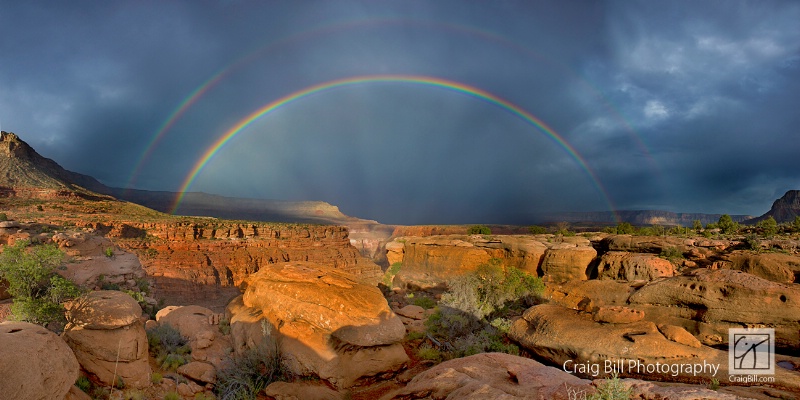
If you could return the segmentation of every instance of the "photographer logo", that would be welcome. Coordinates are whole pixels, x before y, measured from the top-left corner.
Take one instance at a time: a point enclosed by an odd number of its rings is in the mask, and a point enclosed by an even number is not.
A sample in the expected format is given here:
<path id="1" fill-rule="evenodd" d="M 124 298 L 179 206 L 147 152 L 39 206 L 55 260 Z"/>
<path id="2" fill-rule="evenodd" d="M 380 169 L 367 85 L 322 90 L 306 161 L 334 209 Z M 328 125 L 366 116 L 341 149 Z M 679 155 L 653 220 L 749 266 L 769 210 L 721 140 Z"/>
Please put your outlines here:
<path id="1" fill-rule="evenodd" d="M 729 331 L 729 370 L 730 374 L 742 375 L 753 375 L 774 374 L 775 370 L 775 333 L 773 328 L 731 328 Z"/>

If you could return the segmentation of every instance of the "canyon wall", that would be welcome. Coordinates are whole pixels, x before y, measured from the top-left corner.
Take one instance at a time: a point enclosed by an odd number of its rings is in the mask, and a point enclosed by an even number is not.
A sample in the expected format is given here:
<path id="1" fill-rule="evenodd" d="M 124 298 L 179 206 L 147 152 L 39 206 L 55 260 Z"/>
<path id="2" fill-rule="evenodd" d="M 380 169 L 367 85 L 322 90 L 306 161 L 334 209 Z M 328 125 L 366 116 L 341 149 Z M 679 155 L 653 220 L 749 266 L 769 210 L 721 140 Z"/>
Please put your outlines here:
<path id="1" fill-rule="evenodd" d="M 112 238 L 116 244 L 138 254 L 146 273 L 154 282 L 155 297 L 171 305 L 200 304 L 209 307 L 224 306 L 230 298 L 239 294 L 239 287 L 248 276 L 268 264 L 291 261 L 308 261 L 322 264 L 348 272 L 369 284 L 376 284 L 381 274 L 380 267 L 364 257 L 350 243 L 347 227 L 334 226 L 279 224 L 209 220 L 182 222 L 136 222 L 92 223 L 86 224 L 98 233 Z"/>

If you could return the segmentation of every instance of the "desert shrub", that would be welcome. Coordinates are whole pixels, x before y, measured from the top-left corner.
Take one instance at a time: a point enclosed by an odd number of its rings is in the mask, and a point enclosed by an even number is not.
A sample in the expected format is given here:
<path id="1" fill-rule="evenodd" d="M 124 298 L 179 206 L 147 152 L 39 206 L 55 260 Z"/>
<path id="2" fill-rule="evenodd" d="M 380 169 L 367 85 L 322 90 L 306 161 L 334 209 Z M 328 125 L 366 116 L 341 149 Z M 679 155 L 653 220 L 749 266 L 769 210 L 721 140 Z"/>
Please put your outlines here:
<path id="1" fill-rule="evenodd" d="M 181 400 L 181 396 L 176 392 L 169 392 L 164 395 L 163 400 Z"/>
<path id="2" fill-rule="evenodd" d="M 11 309 L 15 319 L 43 325 L 54 324 L 56 330 L 61 330 L 66 322 L 64 315 L 63 302 L 81 296 L 82 290 L 70 281 L 55 273 L 55 269 L 60 265 L 64 257 L 63 252 L 53 245 L 41 245 L 28 247 L 29 243 L 25 241 L 21 241 L 12 246 L 7 246 L 0 255 L 0 277 L 8 282 L 7 292 L 15 298 Z"/>
<path id="3" fill-rule="evenodd" d="M 229 335 L 231 332 L 231 328 L 230 321 L 226 319 L 225 319 L 220 320 L 220 321 L 218 329 L 221 334 L 225 335 Z"/>
<path id="4" fill-rule="evenodd" d="M 143 278 L 135 278 L 134 280 L 138 289 L 142 292 L 146 294 L 150 294 L 150 284 L 148 280 Z"/>
<path id="5" fill-rule="evenodd" d="M 428 297 L 422 296 L 413 299 L 412 304 L 416 305 L 425 309 L 431 309 L 435 307 L 436 306 L 436 302 L 435 300 Z"/>
<path id="6" fill-rule="evenodd" d="M 520 313 L 526 308 L 538 302 L 544 287 L 540 279 L 515 268 L 501 266 L 499 260 L 493 259 L 490 263 L 479 266 L 475 272 L 450 280 L 449 289 L 443 294 L 437 311 L 429 317 L 425 324 L 430 334 L 443 344 L 446 358 L 461 357 L 488 351 L 495 351 L 518 354 L 519 350 L 517 346 L 509 343 L 504 336 L 511 324 L 507 316 Z"/>
<path id="7" fill-rule="evenodd" d="M 150 353 L 154 356 L 157 364 L 164 370 L 172 371 L 189 362 L 190 358 L 189 354 L 191 350 L 187 343 L 187 339 L 183 337 L 177 329 L 166 323 L 162 323 L 146 331 Z"/>
<path id="8" fill-rule="evenodd" d="M 708 387 L 710 390 L 717 391 L 720 387 L 720 383 L 718 379 L 716 378 L 712 378 L 709 383 Z"/>
<path id="9" fill-rule="evenodd" d="M 163 375 L 161 373 L 157 372 L 153 372 L 151 375 L 151 383 L 155 385 L 157 385 L 161 383 L 163 379 Z"/>
<path id="10" fill-rule="evenodd" d="M 544 226 L 532 225 L 534 226 L 529 226 L 528 229 L 531 234 L 543 234 L 547 233 L 547 228 L 543 227 Z"/>
<path id="11" fill-rule="evenodd" d="M 8 217 L 6 213 L 0 213 L 0 221 L 8 221 Z"/>
<path id="12" fill-rule="evenodd" d="M 692 227 L 692 229 L 699 233 L 703 228 L 702 222 L 701 221 L 696 219 L 697 220 L 693 220 Z"/>
<path id="13" fill-rule="evenodd" d="M 761 246 L 760 241 L 757 235 L 755 234 L 747 234 L 749 235 L 745 236 L 744 243 L 746 248 L 752 251 L 759 251 L 761 250 Z"/>
<path id="14" fill-rule="evenodd" d="M 468 228 L 467 233 L 472 235 L 473 234 L 491 235 L 491 229 L 485 225 L 473 225 Z"/>
<path id="15" fill-rule="evenodd" d="M 215 389 L 218 399 L 225 400 L 255 399 L 257 394 L 272 382 L 289 380 L 291 375 L 285 366 L 280 350 L 280 343 L 272 337 L 270 326 L 262 321 L 262 330 L 264 334 L 264 340 L 255 347 L 244 351 L 240 354 L 229 357 L 224 363 L 223 367 L 217 371 L 217 381 Z"/>
<path id="16" fill-rule="evenodd" d="M 533 298 L 541 294 L 544 289 L 541 279 L 530 275 L 514 267 L 504 267 L 499 264 L 499 260 L 493 259 L 487 264 L 479 265 L 475 272 L 449 281 L 449 290 L 442 295 L 441 304 L 448 307 L 467 313 L 479 320 L 500 309 L 516 303 L 529 306 Z"/>
<path id="17" fill-rule="evenodd" d="M 436 361 L 434 362 L 439 362 L 443 360 L 443 356 L 441 352 L 437 349 L 429 345 L 426 344 L 419 347 L 417 351 L 417 356 L 422 359 Z"/>
<path id="18" fill-rule="evenodd" d="M 406 340 L 411 341 L 421 339 L 425 337 L 425 333 L 421 332 L 413 331 L 409 331 L 407 335 L 406 336 Z"/>
<path id="19" fill-rule="evenodd" d="M 114 249 L 111 247 L 107 247 L 106 249 L 105 247 L 104 254 L 107 255 L 105 256 L 109 258 L 113 257 L 114 253 Z"/>
<path id="20" fill-rule="evenodd" d="M 800 232 L 800 216 L 796 216 L 792 224 L 792 227 L 795 232 Z"/>
<path id="21" fill-rule="evenodd" d="M 156 359 L 161 369 L 168 371 L 175 371 L 179 367 L 187 363 L 188 361 L 184 356 L 179 354 L 174 353 L 170 353 Z"/>
<path id="22" fill-rule="evenodd" d="M 676 261 L 681 260 L 685 258 L 682 251 L 675 247 L 667 247 L 663 249 L 659 255 L 659 257 L 672 261 Z"/>
<path id="23" fill-rule="evenodd" d="M 624 384 L 621 381 L 616 373 L 614 373 L 611 378 L 605 379 L 597 388 L 597 392 L 587 397 L 587 400 L 626 400 L 630 398 L 632 391 L 630 388 L 626 388 Z"/>
<path id="24" fill-rule="evenodd" d="M 88 393 L 92 385 L 90 381 L 86 376 L 82 375 L 80 376 L 79 376 L 75 383 L 75 386 L 85 393 Z"/>

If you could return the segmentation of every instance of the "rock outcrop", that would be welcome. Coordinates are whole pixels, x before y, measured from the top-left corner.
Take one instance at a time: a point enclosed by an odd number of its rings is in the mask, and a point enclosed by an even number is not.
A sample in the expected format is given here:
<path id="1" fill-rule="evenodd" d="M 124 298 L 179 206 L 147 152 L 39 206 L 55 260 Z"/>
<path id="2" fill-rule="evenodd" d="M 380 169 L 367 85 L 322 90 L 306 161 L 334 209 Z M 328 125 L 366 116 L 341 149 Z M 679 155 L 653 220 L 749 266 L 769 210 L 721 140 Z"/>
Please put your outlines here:
<path id="1" fill-rule="evenodd" d="M 316 375 L 340 388 L 352 386 L 358 379 L 397 370 L 409 361 L 400 343 L 406 332 L 401 321 L 390 309 L 385 299 L 377 287 L 360 283 L 354 276 L 333 268 L 309 262 L 290 262 L 267 265 L 248 278 L 244 295 L 228 305 L 235 351 L 239 351 L 264 343 L 277 342 L 291 370 L 298 375 Z"/>
<path id="2" fill-rule="evenodd" d="M 542 265 L 546 251 L 554 245 L 547 242 L 544 237 L 525 235 L 505 235 L 501 236 L 481 235 L 448 235 L 444 236 L 410 237 L 399 237 L 386 244 L 387 260 L 390 265 L 398 262 L 402 263 L 402 268 L 395 278 L 395 286 L 407 286 L 423 288 L 430 288 L 443 285 L 448 279 L 474 271 L 479 265 L 488 263 L 491 258 L 503 259 L 504 265 L 512 266 L 533 274 L 537 274 Z"/>
<path id="3" fill-rule="evenodd" d="M 437 399 L 562 399 L 573 399 L 576 394 L 594 392 L 591 382 L 567 373 L 562 370 L 544 365 L 534 360 L 502 353 L 484 353 L 444 362 L 414 377 L 405 388 L 386 395 L 381 400 L 392 400 L 426 398 Z"/>
<path id="4" fill-rule="evenodd" d="M 509 336 L 535 355 L 552 363 L 563 366 L 564 370 L 589 378 L 594 378 L 616 372 L 621 376 L 704 384 L 711 379 L 728 376 L 728 352 L 686 342 L 668 328 L 661 328 L 670 334 L 671 338 L 666 337 L 653 322 L 645 321 L 616 324 L 604 324 L 593 321 L 590 314 L 554 305 L 546 304 L 531 307 L 512 326 Z M 800 373 L 775 367 L 775 386 L 800 391 Z M 661 369 L 649 367 L 661 365 Z"/>
<path id="5" fill-rule="evenodd" d="M 270 264 L 294 261 L 305 261 L 323 263 L 351 274 L 358 279 L 376 285 L 382 274 L 380 267 L 364 257 L 350 244 L 347 227 L 262 223 L 239 223 L 228 221 L 208 220 L 204 222 L 146 223 L 134 222 L 116 223 L 111 225 L 93 224 L 94 230 L 116 239 L 116 243 L 137 253 L 147 274 L 154 282 L 154 295 L 170 304 L 179 305 L 197 304 L 207 306 L 224 305 L 239 293 L 239 287 L 249 275 Z"/>
<path id="6" fill-rule="evenodd" d="M 106 385 L 111 385 L 120 380 L 127 387 L 142 388 L 150 385 L 150 367 L 148 363 L 148 343 L 143 324 L 140 318 L 142 314 L 141 308 L 135 300 L 125 293 L 117 291 L 95 291 L 69 303 L 66 314 L 68 322 L 63 334 L 64 339 L 73 351 L 82 368 Z"/>
<path id="7" fill-rule="evenodd" d="M 32 399 L 39 400 L 62 399 L 66 396 L 78 377 L 80 367 L 74 354 L 63 340 L 53 333 L 38 325 L 24 322 L 2 322 L 0 326 L 0 397 L 11 399 Z"/>
<path id="8" fill-rule="evenodd" d="M 709 345 L 727 343 L 727 329 L 745 326 L 767 326 L 775 328 L 777 346 L 796 350 L 800 341 L 800 286 L 775 283 L 744 272 L 725 269 L 715 270 L 700 269 L 687 275 L 656 281 L 644 286 L 631 295 L 629 299 L 630 306 L 641 310 L 662 322 L 684 327 Z"/>

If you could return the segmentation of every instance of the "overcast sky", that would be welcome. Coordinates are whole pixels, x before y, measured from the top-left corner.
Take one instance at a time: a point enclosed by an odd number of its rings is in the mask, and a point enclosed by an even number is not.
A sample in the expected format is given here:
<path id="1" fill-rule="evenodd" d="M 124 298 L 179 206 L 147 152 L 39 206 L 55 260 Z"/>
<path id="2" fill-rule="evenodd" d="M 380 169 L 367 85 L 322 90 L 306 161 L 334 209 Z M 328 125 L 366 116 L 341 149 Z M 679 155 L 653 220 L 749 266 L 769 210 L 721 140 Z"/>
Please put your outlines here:
<path id="1" fill-rule="evenodd" d="M 364 1 L 20 1 L 0 0 L 0 124 L 67 169 L 93 176 L 110 186 L 177 191 L 208 148 L 245 116 L 277 99 L 325 82 L 368 75 L 397 74 L 443 79 L 482 90 L 540 119 L 572 146 L 587 168 L 546 133 L 503 107 L 456 91 L 410 82 L 377 82 L 347 85 L 304 97 L 265 115 L 235 136 L 210 159 L 188 189 L 229 196 L 331 202 L 347 214 L 388 223 L 529 223 L 538 212 L 640 209 L 760 215 L 787 190 L 800 188 L 800 2 L 792 1 Z M 200 88 L 200 94 L 172 120 L 181 106 Z"/>

